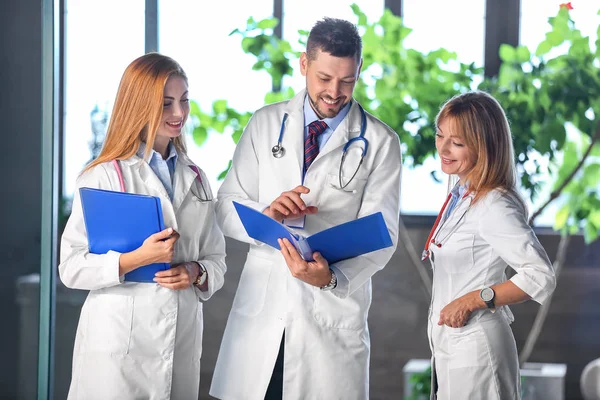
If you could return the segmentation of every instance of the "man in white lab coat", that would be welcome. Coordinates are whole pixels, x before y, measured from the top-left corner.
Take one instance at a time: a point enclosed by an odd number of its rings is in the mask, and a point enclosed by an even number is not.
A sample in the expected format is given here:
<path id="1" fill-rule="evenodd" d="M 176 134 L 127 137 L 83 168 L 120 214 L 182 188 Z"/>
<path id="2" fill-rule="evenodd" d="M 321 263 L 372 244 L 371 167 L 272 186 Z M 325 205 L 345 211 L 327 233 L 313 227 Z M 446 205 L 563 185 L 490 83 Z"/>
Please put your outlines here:
<path id="1" fill-rule="evenodd" d="M 210 392 L 216 398 L 247 400 L 278 399 L 366 399 L 369 395 L 369 371 L 370 341 L 367 320 L 371 299 L 371 277 L 386 265 L 396 248 L 399 211 L 401 156 L 399 139 L 395 132 L 374 117 L 364 112 L 352 95 L 362 64 L 362 43 L 355 26 L 343 20 L 325 18 L 314 26 L 309 35 L 306 52 L 300 56 L 300 69 L 306 80 L 306 88 L 289 101 L 263 107 L 254 114 L 244 132 L 234 154 L 232 167 L 218 193 L 217 216 L 225 235 L 251 244 L 221 345 Z M 312 263 L 304 261 L 289 243 L 281 242 L 282 252 L 248 238 L 231 201 L 244 204 L 290 226 L 301 226 L 299 232 L 306 236 L 345 222 L 377 212 L 382 212 L 393 242 L 391 247 L 330 265 L 316 252 Z M 348 142 L 362 134 L 368 143 L 359 139 L 352 142 L 342 165 L 343 148 Z"/>

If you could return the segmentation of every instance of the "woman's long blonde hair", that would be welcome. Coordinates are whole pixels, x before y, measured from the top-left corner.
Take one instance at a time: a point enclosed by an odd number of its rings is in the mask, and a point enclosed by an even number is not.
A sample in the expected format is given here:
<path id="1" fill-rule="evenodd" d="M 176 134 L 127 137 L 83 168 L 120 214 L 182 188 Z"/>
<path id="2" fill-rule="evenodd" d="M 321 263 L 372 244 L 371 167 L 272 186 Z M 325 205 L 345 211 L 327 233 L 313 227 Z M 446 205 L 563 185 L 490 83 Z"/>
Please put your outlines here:
<path id="1" fill-rule="evenodd" d="M 467 174 L 466 180 L 469 186 L 469 191 L 476 193 L 472 203 L 477 202 L 492 190 L 497 189 L 515 194 L 523 203 L 516 189 L 517 179 L 512 138 L 509 124 L 503 109 L 496 99 L 487 93 L 480 91 L 473 91 L 455 96 L 445 103 L 438 114 L 435 121 L 438 127 L 444 120 L 449 123 L 453 134 L 461 138 L 473 155 L 475 162 L 473 169 Z"/>
<path id="2" fill-rule="evenodd" d="M 179 64 L 171 58 L 157 53 L 148 53 L 134 60 L 126 69 L 121 79 L 109 123 L 105 140 L 99 156 L 84 168 L 84 172 L 102 163 L 114 160 L 121 160 L 129 158 L 136 154 L 142 140 L 146 142 L 145 159 L 152 152 L 157 130 L 162 120 L 164 88 L 170 76 L 180 76 L 187 82 L 187 76 Z M 185 139 L 181 135 L 171 140 L 178 152 L 186 155 Z"/>

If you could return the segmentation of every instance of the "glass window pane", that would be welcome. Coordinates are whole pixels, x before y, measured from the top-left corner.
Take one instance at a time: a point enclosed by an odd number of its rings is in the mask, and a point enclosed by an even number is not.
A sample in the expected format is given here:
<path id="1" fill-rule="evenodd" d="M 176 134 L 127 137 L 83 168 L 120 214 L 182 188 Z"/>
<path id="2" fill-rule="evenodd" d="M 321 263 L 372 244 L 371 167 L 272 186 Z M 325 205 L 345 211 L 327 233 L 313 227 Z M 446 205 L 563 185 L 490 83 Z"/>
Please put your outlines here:
<path id="1" fill-rule="evenodd" d="M 90 159 L 90 140 L 92 140 L 91 113 L 97 107 L 104 112 L 110 112 L 123 71 L 130 62 L 144 53 L 144 20 L 145 0 L 126 1 L 110 0 L 100 2 L 66 1 L 66 66 L 65 117 L 65 177 L 64 186 L 65 194 L 70 195 L 73 191 L 76 178 L 83 167 Z"/>
<path id="2" fill-rule="evenodd" d="M 404 44 L 409 48 L 417 49 L 422 52 L 427 52 L 441 48 L 456 52 L 459 61 L 465 63 L 473 62 L 478 66 L 483 66 L 484 59 L 485 13 L 485 1 L 479 0 L 464 0 L 459 3 L 442 0 L 421 1 L 417 0 L 403 0 L 403 18 L 405 25 L 413 30 L 407 38 Z"/>
<path id="3" fill-rule="evenodd" d="M 68 205 L 63 211 L 60 218 L 64 221 L 75 186 L 75 182 L 79 173 L 92 156 L 91 147 L 94 142 L 94 130 L 101 135 L 96 138 L 99 145 L 106 130 L 106 124 L 123 71 L 130 62 L 144 53 L 145 27 L 145 0 L 122 1 L 116 0 L 107 0 L 100 2 L 92 2 L 76 0 L 66 0 L 65 37 L 66 54 L 65 65 L 66 70 L 63 202 Z M 87 292 L 65 288 L 58 278 L 56 292 L 55 399 L 66 399 L 70 383 L 73 346 L 80 310 Z"/>
<path id="4" fill-rule="evenodd" d="M 458 61 L 464 63 L 474 63 L 478 66 L 483 66 L 484 61 L 485 1 L 477 0 L 465 0 L 458 5 L 454 2 L 435 0 L 425 2 L 417 0 L 403 0 L 403 6 L 404 24 L 413 30 L 405 40 L 406 47 L 418 50 L 424 53 L 443 48 L 457 53 Z M 402 181 L 401 212 L 405 214 L 430 215 L 438 213 L 447 193 L 448 183 L 448 177 L 441 172 L 440 163 L 437 157 L 428 159 L 423 165 L 413 168 L 409 165 L 403 169 Z M 432 177 L 432 173 L 442 181 L 437 183 Z"/>
<path id="5" fill-rule="evenodd" d="M 253 111 L 264 104 L 264 95 L 271 89 L 271 79 L 267 73 L 251 70 L 256 58 L 243 52 L 240 35 L 228 36 L 235 28 L 244 29 L 249 16 L 259 20 L 272 16 L 273 8 L 273 0 L 263 0 L 248 2 L 236 2 L 235 7 L 229 2 L 201 2 L 189 0 L 159 1 L 159 46 L 160 52 L 173 58 L 179 62 L 188 75 L 190 98 L 199 103 L 202 110 L 206 112 L 212 109 L 212 102 L 218 99 L 226 99 L 229 105 L 239 111 Z M 212 190 L 215 194 L 221 183 L 216 179 L 226 167 L 233 154 L 235 146 L 230 134 L 220 134 L 212 132 L 202 146 L 195 145 L 191 137 L 187 138 L 189 156 L 207 173 Z"/>

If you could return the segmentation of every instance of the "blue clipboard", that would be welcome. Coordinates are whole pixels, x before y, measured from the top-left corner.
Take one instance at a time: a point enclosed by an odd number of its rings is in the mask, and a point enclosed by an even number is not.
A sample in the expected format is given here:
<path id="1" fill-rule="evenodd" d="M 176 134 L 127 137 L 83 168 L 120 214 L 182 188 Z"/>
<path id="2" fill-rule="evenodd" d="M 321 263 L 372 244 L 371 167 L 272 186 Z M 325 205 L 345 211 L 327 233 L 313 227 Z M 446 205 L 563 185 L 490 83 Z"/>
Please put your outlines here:
<path id="1" fill-rule="evenodd" d="M 332 227 L 307 237 L 291 231 L 287 227 L 264 214 L 254 209 L 234 201 L 233 204 L 248 235 L 252 238 L 279 250 L 278 238 L 286 238 L 293 244 L 305 260 L 312 261 L 312 254 L 318 251 L 330 264 L 388 247 L 393 245 L 386 223 L 381 212 L 376 213 Z"/>
<path id="2" fill-rule="evenodd" d="M 122 253 L 133 251 L 141 246 L 146 238 L 165 229 L 160 199 L 154 196 L 144 195 L 90 188 L 79 188 L 90 253 L 105 254 L 110 250 Z M 124 277 L 125 281 L 138 282 L 152 282 L 156 272 L 169 269 L 170 265 L 166 263 L 156 263 L 140 267 L 128 273 Z"/>

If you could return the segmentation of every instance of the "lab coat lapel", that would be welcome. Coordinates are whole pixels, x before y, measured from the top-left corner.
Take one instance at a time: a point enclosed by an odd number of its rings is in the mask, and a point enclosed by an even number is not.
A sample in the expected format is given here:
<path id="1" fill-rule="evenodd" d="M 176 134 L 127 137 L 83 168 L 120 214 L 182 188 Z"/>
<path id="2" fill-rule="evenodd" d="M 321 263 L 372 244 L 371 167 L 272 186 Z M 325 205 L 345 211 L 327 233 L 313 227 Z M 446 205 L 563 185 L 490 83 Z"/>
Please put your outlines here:
<path id="1" fill-rule="evenodd" d="M 433 240 L 438 237 L 438 233 L 446 221 L 443 219 L 443 215 L 441 216 L 440 217 L 438 213 L 438 218 L 436 218 L 438 223 L 433 228 L 432 227 L 433 231 L 431 234 L 431 240 Z M 444 213 L 446 208 L 447 207 L 443 207 L 440 212 Z"/>
<path id="2" fill-rule="evenodd" d="M 180 154 L 178 158 L 176 167 L 174 173 L 173 208 L 175 213 L 176 213 L 197 178 L 196 172 L 190 167 L 191 161 L 187 160 L 184 155 Z"/>
<path id="3" fill-rule="evenodd" d="M 445 241 L 449 235 L 453 232 L 458 225 L 464 222 L 463 218 L 466 213 L 469 209 L 474 195 L 469 193 L 465 198 L 460 200 L 452 211 L 450 215 L 443 222 L 434 235 L 436 241 Z"/>
<path id="4" fill-rule="evenodd" d="M 312 164 L 318 163 L 320 158 L 323 158 L 333 151 L 346 144 L 351 137 L 359 136 L 360 132 L 361 120 L 361 114 L 357 101 L 353 100 L 348 114 L 333 133 L 325 145 L 320 151 L 317 157 Z"/>
<path id="5" fill-rule="evenodd" d="M 170 199 L 162 183 L 148 164 L 148 163 L 140 159 L 139 163 L 131 168 L 133 178 L 137 180 L 141 180 L 145 185 L 148 190 L 150 195 L 156 196 L 160 198 L 165 226 L 177 229 L 177 224 L 172 204 Z"/>
<path id="6" fill-rule="evenodd" d="M 282 162 L 278 165 L 284 168 L 287 176 L 297 177 L 302 180 L 304 164 L 304 119 L 303 106 L 306 90 L 303 90 L 290 100 L 286 106 L 285 111 L 288 115 L 285 125 L 282 143 L 286 153 L 282 158 L 277 160 Z"/>

